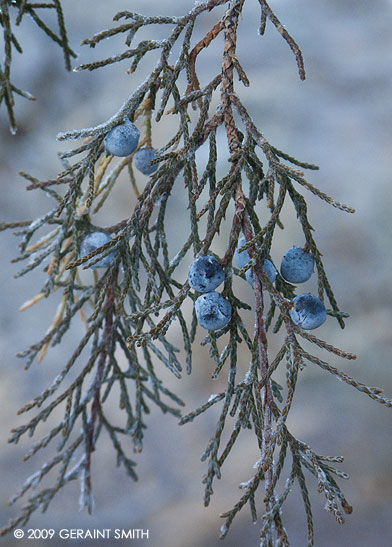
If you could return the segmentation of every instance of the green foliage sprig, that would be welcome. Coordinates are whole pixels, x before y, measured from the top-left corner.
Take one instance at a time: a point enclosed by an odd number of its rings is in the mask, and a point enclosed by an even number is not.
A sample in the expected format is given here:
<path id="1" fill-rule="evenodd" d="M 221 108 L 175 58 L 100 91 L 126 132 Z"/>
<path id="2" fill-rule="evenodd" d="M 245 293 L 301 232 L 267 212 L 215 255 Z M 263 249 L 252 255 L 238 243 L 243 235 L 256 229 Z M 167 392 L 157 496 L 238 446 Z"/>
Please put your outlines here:
<path id="1" fill-rule="evenodd" d="M 57 455 L 28 479 L 12 501 L 30 495 L 20 514 L 1 530 L 2 535 L 26 523 L 37 508 L 46 509 L 57 492 L 72 479 L 81 480 L 81 505 L 92 511 L 91 461 L 102 431 L 109 433 L 119 465 L 123 465 L 131 478 L 136 479 L 135 464 L 122 448 L 121 437 L 132 437 L 135 452 L 141 452 L 150 403 L 179 418 L 179 424 L 187 424 L 216 404 L 222 406 L 215 431 L 201 458 L 206 462 L 204 505 L 210 504 L 214 483 L 242 430 L 253 430 L 259 455 L 251 477 L 241 484 L 242 495 L 232 509 L 222 514 L 221 538 L 225 537 L 237 513 L 248 504 L 253 522 L 261 520 L 261 546 L 290 544 L 280 511 L 296 481 L 300 488 L 307 521 L 308 545 L 313 545 L 313 521 L 307 483 L 309 474 L 316 478 L 319 492 L 325 496 L 328 508 L 340 524 L 352 510 L 336 480 L 349 478 L 336 467 L 344 458 L 319 455 L 290 432 L 287 422 L 300 372 L 308 364 L 320 367 L 384 405 L 392 406 L 379 388 L 366 386 L 302 348 L 300 337 L 337 357 L 355 360 L 355 355 L 337 348 L 294 325 L 288 312 L 296 289 L 279 275 L 274 286 L 261 266 L 270 253 L 275 229 L 283 229 L 281 214 L 284 204 L 291 201 L 317 269 L 319 298 L 330 305 L 327 311 L 343 327 L 346 314 L 339 309 L 308 219 L 306 197 L 300 191 L 310 191 L 331 206 L 353 214 L 353 209 L 335 200 L 306 180 L 303 169 L 316 170 L 314 165 L 301 162 L 272 145 L 258 128 L 234 88 L 235 73 L 245 87 L 251 84 L 236 54 L 238 25 L 245 0 L 207 0 L 180 17 L 150 17 L 123 11 L 113 18 L 127 21 L 81 42 L 94 48 L 105 38 L 125 33 L 126 51 L 104 60 L 78 66 L 76 70 L 93 70 L 121 61 L 132 60 L 128 72 L 134 72 L 150 51 L 157 57 L 154 68 L 110 119 L 94 127 L 63 132 L 58 140 L 84 139 L 80 146 L 59 155 L 64 167 L 55 180 L 40 181 L 27 174 L 28 190 L 40 190 L 54 199 L 54 207 L 39 219 L 0 225 L 2 229 L 12 228 L 20 239 L 18 261 L 28 261 L 17 277 L 45 264 L 46 280 L 40 292 L 21 308 L 26 308 L 58 291 L 63 295 L 46 336 L 20 354 L 29 366 L 37 359 L 42 361 L 49 347 L 57 345 L 79 316 L 86 330 L 72 355 L 49 387 L 19 410 L 19 414 L 34 410 L 37 414 L 24 425 L 12 430 L 10 442 L 17 443 L 25 433 L 34 434 L 36 427 L 59 407 L 63 409 L 62 419 L 27 452 L 26 460 L 57 439 Z M 233 311 L 230 323 L 219 331 L 209 331 L 203 341 L 216 365 L 213 379 L 227 371 L 227 388 L 190 413 L 181 415 L 182 400 L 159 379 L 159 366 L 165 367 L 177 378 L 192 371 L 192 349 L 198 329 L 195 313 L 188 319 L 182 306 L 187 298 L 196 298 L 178 271 L 185 257 L 206 255 L 223 225 L 228 226 L 225 255 L 219 260 L 226 273 L 223 295 L 231 302 Z M 151 146 L 152 116 L 163 124 L 165 111 L 178 119 L 178 129 L 159 150 L 158 168 L 140 192 L 132 165 L 133 155 L 119 159 L 105 154 L 103 140 L 108 132 L 127 118 L 136 123 L 142 118 L 144 131 L 138 147 Z M 93 226 L 92 217 L 103 207 L 122 173 L 127 171 L 137 202 L 131 216 L 105 228 Z M 182 241 L 167 240 L 167 206 L 175 190 L 185 192 L 188 201 L 189 229 Z M 196 67 L 197 58 L 222 32 L 224 40 L 221 68 L 207 84 L 200 84 Z M 254 332 L 247 331 L 241 311 L 250 307 L 236 297 L 232 282 L 251 268 L 254 275 Z M 260 0 L 262 35 L 268 20 L 275 26 L 295 55 L 301 80 L 306 77 L 300 48 L 264 0 Z M 199 15 L 225 4 L 225 11 L 200 42 L 193 44 L 193 32 Z M 98 229 L 111 234 L 111 241 L 80 258 L 80 244 L 85 235 Z M 139 28 L 165 24 L 170 29 L 165 40 L 143 40 L 130 49 Z M 217 133 L 225 131 L 229 152 L 228 173 L 220 179 L 217 174 L 218 150 Z M 241 232 L 251 260 L 241 271 L 232 267 L 232 259 Z M 122 423 L 111 423 L 104 404 L 113 394 L 118 387 Z M 101 275 L 92 271 L 88 282 L 80 272 L 115 251 L 115 260 Z M 185 368 L 178 357 L 179 350 L 170 340 L 170 326 L 176 321 L 182 334 Z M 237 363 L 240 346 L 248 351 L 249 367 L 243 378 Z M 268 336 L 281 336 L 280 350 L 272 357 L 268 351 Z M 43 479 L 56 468 L 58 477 L 53 485 L 35 492 Z M 285 387 L 271 378 L 278 367 L 286 369 Z M 235 419 L 231 434 L 223 447 L 222 434 L 229 426 L 230 417 Z M 208 148 L 207 162 L 203 166 L 196 154 L 201 147 Z M 179 41 L 180 53 L 172 66 L 168 61 L 169 55 Z M 212 99 L 219 95 L 219 107 L 211 114 Z M 287 479 L 282 483 L 282 474 L 291 456 Z M 256 498 L 263 485 L 262 505 Z M 68 381 L 71 368 L 76 378 Z"/>

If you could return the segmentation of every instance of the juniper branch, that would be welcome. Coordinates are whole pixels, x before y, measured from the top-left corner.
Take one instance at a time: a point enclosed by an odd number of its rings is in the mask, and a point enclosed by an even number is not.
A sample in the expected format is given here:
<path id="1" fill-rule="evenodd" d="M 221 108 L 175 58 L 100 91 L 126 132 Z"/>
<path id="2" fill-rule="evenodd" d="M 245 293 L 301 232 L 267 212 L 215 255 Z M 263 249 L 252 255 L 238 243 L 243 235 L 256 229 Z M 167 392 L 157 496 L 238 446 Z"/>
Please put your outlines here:
<path id="1" fill-rule="evenodd" d="M 94 49 L 104 39 L 123 34 L 126 48 L 117 55 L 79 66 L 76 70 L 95 70 L 131 58 L 130 73 L 155 55 L 155 62 L 146 79 L 130 92 L 127 100 L 109 119 L 89 128 L 68 130 L 58 135 L 59 141 L 85 139 L 81 144 L 59 155 L 63 167 L 56 178 L 41 180 L 23 172 L 28 191 L 39 190 L 54 200 L 54 207 L 37 219 L 0 224 L 0 230 L 11 229 L 21 238 L 16 262 L 28 262 L 16 276 L 22 277 L 46 261 L 43 287 L 20 308 L 25 311 L 56 292 L 62 296 L 49 328 L 40 340 L 18 355 L 26 360 L 26 368 L 44 359 L 78 319 L 85 330 L 71 355 L 50 384 L 20 409 L 19 413 L 36 412 L 25 424 L 12 430 L 9 442 L 16 443 L 27 433 L 34 436 L 36 428 L 50 416 L 62 414 L 56 424 L 26 452 L 26 461 L 60 437 L 59 453 L 26 481 L 13 501 L 23 498 L 51 471 L 58 473 L 53 485 L 30 497 L 18 517 L 0 530 L 2 535 L 25 523 L 39 507 L 47 508 L 56 494 L 73 479 L 81 480 L 81 506 L 92 511 L 92 457 L 98 457 L 98 441 L 106 430 L 119 464 L 136 481 L 135 463 L 122 445 L 121 436 L 132 437 L 134 452 L 141 453 L 151 404 L 177 418 L 182 426 L 213 407 L 220 410 L 217 425 L 201 458 L 208 465 L 204 479 L 204 504 L 209 505 L 215 483 L 243 430 L 252 430 L 258 457 L 251 478 L 239 485 L 243 493 L 232 509 L 222 514 L 221 538 L 225 537 L 239 511 L 248 504 L 254 523 L 262 510 L 256 502 L 259 489 L 263 491 L 264 514 L 260 516 L 262 545 L 290 545 L 281 510 L 297 480 L 306 513 L 308 546 L 315 542 L 307 474 L 314 476 L 330 510 L 341 524 L 351 509 L 336 481 L 348 476 L 333 465 L 343 458 L 320 456 L 288 430 L 287 421 L 306 360 L 388 407 L 392 404 L 379 388 L 367 386 L 308 352 L 299 343 L 302 338 L 335 356 L 352 360 L 356 357 L 301 329 L 290 316 L 296 289 L 279 274 L 273 283 L 262 266 L 270 254 L 276 229 L 281 228 L 284 205 L 294 207 L 306 244 L 316 263 L 320 299 L 328 298 L 331 308 L 327 312 L 344 327 L 343 317 L 330 283 L 308 218 L 306 198 L 296 188 L 303 187 L 329 205 L 349 213 L 355 212 L 306 180 L 302 169 L 317 170 L 314 164 L 298 160 L 271 143 L 259 129 L 236 89 L 235 78 L 247 87 L 251 83 L 237 54 L 237 39 L 245 0 L 206 0 L 182 16 L 147 16 L 124 10 L 113 18 L 126 21 L 82 41 Z M 232 305 L 231 321 L 219 330 L 209 331 L 202 342 L 214 364 L 212 378 L 227 376 L 227 388 L 181 416 L 182 399 L 159 379 L 160 366 L 169 370 L 178 383 L 184 373 L 192 373 L 192 355 L 199 326 L 196 311 L 188 318 L 184 302 L 198 300 L 180 267 L 190 256 L 215 255 L 226 275 L 222 294 Z M 13 128 L 13 93 L 24 94 L 10 83 L 11 52 L 21 50 L 10 23 L 9 8 L 18 7 L 17 25 L 28 12 L 39 27 L 62 48 L 68 68 L 73 54 L 68 43 L 61 3 L 45 4 L 1 0 L 5 53 L 0 99 L 5 101 Z M 136 202 L 128 217 L 106 227 L 93 225 L 93 215 L 107 205 L 107 199 L 116 189 L 120 175 L 129 176 L 129 191 Z M 133 156 L 143 147 L 152 148 L 155 137 L 153 120 L 163 124 L 168 113 L 179 122 L 151 164 L 158 167 L 141 188 Z M 123 159 L 107 154 L 104 140 L 109 131 L 128 120 L 141 126 L 142 135 L 135 151 Z M 180 193 L 186 197 L 189 229 L 171 242 L 167 235 L 168 203 Z M 301 50 L 267 3 L 261 0 L 260 35 L 269 20 L 293 51 L 301 80 L 306 77 Z M 223 35 L 222 63 L 214 77 L 203 86 L 197 72 L 206 49 L 216 47 L 219 34 Z M 246 276 L 248 270 L 253 276 L 255 331 L 249 332 L 242 313 L 250 307 L 236 296 L 237 278 Z M 225 6 L 201 40 L 193 39 L 199 15 Z M 162 40 L 147 39 L 130 48 L 139 29 L 146 27 L 152 34 L 154 25 L 164 25 L 168 36 Z M 87 254 L 80 252 L 86 236 L 98 231 L 111 237 Z M 217 176 L 221 132 L 225 134 L 229 154 L 227 173 Z M 241 270 L 232 264 L 241 233 L 246 239 L 240 251 L 248 251 L 250 260 Z M 42 9 L 56 9 L 59 33 L 54 33 L 36 12 Z M 109 399 L 119 395 L 120 419 L 112 423 L 106 411 Z M 214 242 L 222 229 L 226 244 L 222 258 L 214 253 Z M 240 353 L 248 357 L 249 367 L 243 378 L 237 361 Z M 273 378 L 276 369 L 285 367 L 286 376 L 282 386 Z M 182 339 L 182 354 L 172 339 L 175 323 Z M 280 337 L 277 354 L 271 354 L 269 337 Z M 180 53 L 170 66 L 168 60 L 178 43 Z M 205 147 L 207 154 L 203 166 L 197 152 Z M 215 99 L 220 103 L 213 114 L 210 107 Z M 291 456 L 291 468 L 285 478 L 286 463 Z M 111 256 L 111 260 L 103 270 L 98 266 Z M 73 457 L 79 462 L 70 468 Z M 84 268 L 87 280 L 79 274 Z"/>

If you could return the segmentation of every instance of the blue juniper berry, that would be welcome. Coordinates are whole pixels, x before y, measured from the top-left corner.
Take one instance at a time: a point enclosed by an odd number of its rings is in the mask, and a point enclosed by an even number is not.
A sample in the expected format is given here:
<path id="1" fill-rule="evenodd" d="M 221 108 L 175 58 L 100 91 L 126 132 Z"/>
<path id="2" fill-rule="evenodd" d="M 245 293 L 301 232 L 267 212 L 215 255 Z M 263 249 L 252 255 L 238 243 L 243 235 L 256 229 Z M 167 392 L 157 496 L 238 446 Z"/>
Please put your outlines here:
<path id="1" fill-rule="evenodd" d="M 293 306 L 289 313 L 292 320 L 295 324 L 301 327 L 305 330 L 311 330 L 317 328 L 325 322 L 326 318 L 326 309 L 322 301 L 317 297 L 310 293 L 305 293 L 295 297 L 293 300 Z"/>
<path id="2" fill-rule="evenodd" d="M 143 174 L 148 176 L 154 173 L 158 169 L 158 164 L 150 165 L 150 162 L 158 157 L 157 150 L 153 149 L 141 148 L 135 153 L 133 161 L 136 168 Z"/>
<path id="3" fill-rule="evenodd" d="M 280 270 L 281 274 L 286 281 L 293 283 L 302 283 L 308 280 L 311 276 L 314 270 L 314 259 L 312 255 L 301 248 L 297 246 L 292 246 L 284 255 L 281 262 Z"/>
<path id="4" fill-rule="evenodd" d="M 246 242 L 245 237 L 241 237 L 238 241 L 236 250 L 234 254 L 234 258 L 238 268 L 242 269 L 251 259 L 247 250 L 238 253 L 238 249 L 242 247 Z M 269 259 L 265 259 L 263 265 L 263 269 L 267 275 L 271 283 L 274 283 L 277 275 L 277 272 L 273 264 Z M 245 274 L 248 282 L 253 286 L 253 277 L 251 269 L 248 269 Z"/>
<path id="5" fill-rule="evenodd" d="M 80 258 L 87 255 L 98 248 L 111 241 L 111 237 L 107 233 L 98 231 L 89 233 L 83 240 L 80 247 Z M 90 266 L 91 269 L 104 268 L 108 268 L 112 264 L 116 254 L 115 251 L 105 256 L 100 260 L 94 264 Z M 93 257 L 90 261 L 86 263 L 87 265 L 98 257 Z"/>
<path id="6" fill-rule="evenodd" d="M 205 293 L 199 296 L 195 302 L 195 309 L 198 322 L 204 328 L 208 330 L 218 330 L 224 327 L 230 321 L 232 309 L 231 303 L 218 293 L 213 291 L 211 292 Z"/>
<path id="7" fill-rule="evenodd" d="M 193 263 L 189 271 L 188 278 L 190 287 L 199 292 L 204 293 L 212 291 L 224 281 L 225 277 L 224 270 L 214 256 L 203 256 L 196 259 Z"/>
<path id="8" fill-rule="evenodd" d="M 131 154 L 136 148 L 139 141 L 140 133 L 136 126 L 130 120 L 125 120 L 124 123 L 114 127 L 104 138 L 104 145 L 107 153 L 114 156 L 125 157 Z"/>

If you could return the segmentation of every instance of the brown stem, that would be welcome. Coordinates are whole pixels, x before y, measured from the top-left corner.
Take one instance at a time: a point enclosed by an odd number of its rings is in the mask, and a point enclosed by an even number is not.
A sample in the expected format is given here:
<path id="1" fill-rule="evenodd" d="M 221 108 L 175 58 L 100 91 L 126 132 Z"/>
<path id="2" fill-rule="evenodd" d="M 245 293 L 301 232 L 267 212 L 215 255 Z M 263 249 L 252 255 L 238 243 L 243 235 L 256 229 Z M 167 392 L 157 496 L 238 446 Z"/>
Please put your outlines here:
<path id="1" fill-rule="evenodd" d="M 225 36 L 224 53 L 222 68 L 222 108 L 230 151 L 232 154 L 238 152 L 241 146 L 238 135 L 231 104 L 231 97 L 234 91 L 233 80 L 234 61 L 236 54 L 236 46 L 238 19 L 242 9 L 243 1 L 238 1 L 229 9 L 224 18 L 224 32 Z M 256 333 L 258 344 L 261 377 L 265 377 L 268 371 L 267 339 L 265 331 L 263 317 L 263 295 L 261 281 L 255 275 L 255 286 L 254 284 L 256 311 Z M 245 208 L 245 197 L 240 183 L 238 181 L 235 196 L 236 206 L 235 221 L 241 221 L 244 234 L 247 242 L 253 239 L 253 232 L 250 220 Z M 271 439 L 271 426 L 272 416 L 271 412 L 272 392 L 268 382 L 263 389 L 263 413 L 264 417 L 263 452 Z M 267 490 L 272 479 L 272 468 L 266 471 L 266 488 Z M 273 506 L 269 499 L 266 504 L 268 510 Z M 253 257 L 255 249 L 250 246 L 249 253 Z"/>
<path id="2" fill-rule="evenodd" d="M 195 67 L 196 59 L 199 54 L 203 49 L 208 47 L 213 40 L 217 37 L 223 28 L 223 24 L 222 19 L 216 23 L 208 33 L 194 46 L 189 56 L 190 74 L 190 81 L 188 87 L 186 91 L 186 96 L 190 93 L 195 90 L 199 90 L 200 86 Z M 199 105 L 201 108 L 201 99 L 199 99 Z"/>
<path id="3" fill-rule="evenodd" d="M 258 352 L 261 377 L 264 377 L 268 372 L 268 367 L 267 338 L 264 325 L 263 314 L 264 309 L 263 292 L 263 288 L 257 272 L 260 266 L 257 262 L 253 269 L 256 275 L 253 276 L 254 280 L 255 305 L 256 321 L 256 335 L 258 342 Z M 263 452 L 265 452 L 265 446 L 268 445 L 271 439 L 271 424 L 272 416 L 271 412 L 272 392 L 269 381 L 263 388 L 263 406 L 264 424 L 263 447 Z M 242 229 L 247 243 L 253 239 L 253 232 L 251 223 L 247 212 L 245 211 L 243 216 Z M 266 482 L 268 482 L 268 477 L 272 478 L 272 468 L 266 471 Z M 248 250 L 251 259 L 255 253 L 254 247 L 250 247 Z"/>
<path id="4" fill-rule="evenodd" d="M 92 453 L 95 449 L 94 444 L 94 439 L 95 425 L 100 405 L 100 393 L 105 367 L 106 360 L 112 343 L 113 335 L 113 324 L 115 292 L 115 288 L 117 283 L 118 269 L 113 273 L 112 281 L 109 287 L 106 299 L 105 309 L 106 313 L 105 318 L 105 325 L 101 340 L 102 349 L 97 366 L 94 382 L 94 396 L 88 421 L 87 426 L 88 433 L 86 450 L 85 469 L 85 482 L 84 486 L 87 493 L 91 492 L 91 457 Z M 88 512 L 91 513 L 91 508 L 88 506 Z"/>
<path id="5" fill-rule="evenodd" d="M 258 260 L 253 268 L 253 272 L 255 303 L 256 329 L 255 335 L 257 340 L 260 374 L 262 378 L 266 377 L 269 368 L 267 339 L 263 316 L 264 308 L 263 287 L 258 274 L 262 268 L 261 264 Z M 263 416 L 263 432 L 261 456 L 262 464 L 262 468 L 266 460 L 273 440 L 272 425 L 272 419 L 274 402 L 270 380 L 264 384 L 262 394 Z M 266 498 L 265 501 L 266 510 L 270 511 L 276 502 L 272 487 L 273 479 L 273 467 L 271 461 L 267 468 L 264 469 Z M 282 545 L 288 545 L 288 539 L 279 512 L 274 517 L 275 528 L 277 536 Z M 245 211 L 243 215 L 242 227 L 246 242 L 251 241 L 254 236 L 252 226 L 247 212 Z M 247 251 L 252 259 L 256 251 L 254 247 L 250 247 Z"/>
<path id="6" fill-rule="evenodd" d="M 241 13 L 244 0 L 239 0 L 230 7 L 223 18 L 224 34 L 224 47 L 222 69 L 222 81 L 221 104 L 228 141 L 229 149 L 232 154 L 239 150 L 240 144 L 236 126 L 233 115 L 230 96 L 234 92 L 233 77 L 236 55 L 237 29 L 239 16 Z"/>
<path id="7" fill-rule="evenodd" d="M 236 58 L 236 46 L 238 21 L 243 5 L 243 0 L 239 0 L 230 7 L 223 19 L 224 29 L 224 51 L 222 67 L 222 84 L 221 103 L 224 122 L 233 163 L 232 169 L 239 160 L 241 145 L 233 115 L 231 101 L 234 94 L 233 75 Z M 258 352 L 261 377 L 265 377 L 268 372 L 268 364 L 267 341 L 263 317 L 264 306 L 262 285 L 258 275 L 255 275 L 254 290 L 255 296 L 256 334 L 258 346 Z M 263 432 L 262 459 L 264 459 L 272 438 L 272 418 L 273 396 L 270 382 L 267 382 L 263 389 L 262 395 L 263 407 Z M 235 211 L 234 222 L 241 222 L 243 231 L 247 242 L 254 238 L 252 226 L 246 210 L 246 202 L 239 176 L 234 186 L 235 190 Z M 274 518 L 276 532 L 283 545 L 287 543 L 287 536 L 284 530 L 279 513 Z M 270 491 L 273 478 L 273 469 L 270 465 L 265 471 L 265 486 L 266 492 Z M 276 500 L 272 491 L 265 501 L 267 511 L 271 510 Z M 254 268 L 256 274 L 261 271 L 261 265 L 257 262 Z M 253 246 L 248 249 L 251 258 L 256 251 Z"/>

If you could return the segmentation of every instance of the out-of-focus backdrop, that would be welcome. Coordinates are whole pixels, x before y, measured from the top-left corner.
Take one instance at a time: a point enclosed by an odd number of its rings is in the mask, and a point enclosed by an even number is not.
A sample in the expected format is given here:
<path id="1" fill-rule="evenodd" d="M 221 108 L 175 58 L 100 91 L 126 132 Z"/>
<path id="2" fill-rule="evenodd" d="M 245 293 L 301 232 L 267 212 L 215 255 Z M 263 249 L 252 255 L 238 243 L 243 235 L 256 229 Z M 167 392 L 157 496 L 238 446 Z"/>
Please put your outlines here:
<path id="1" fill-rule="evenodd" d="M 356 208 L 355 216 L 338 211 L 307 193 L 312 225 L 340 306 L 351 315 L 343 332 L 331 318 L 318 331 L 320 337 L 360 356 L 354 362 L 344 362 L 327 355 L 332 364 L 370 385 L 384 386 L 387 397 L 392 395 L 392 301 L 391 282 L 392 260 L 391 182 L 392 110 L 392 2 L 388 0 L 271 0 L 270 4 L 304 52 L 307 81 L 299 81 L 294 56 L 270 23 L 263 38 L 258 35 L 259 4 L 254 0 L 247 0 L 239 34 L 238 56 L 252 83 L 248 90 L 238 83 L 237 89 L 255 121 L 273 145 L 301 159 L 320 165 L 321 171 L 310 173 L 309 180 L 331 196 Z M 219 513 L 231 508 L 241 495 L 237 485 L 251 477 L 255 449 L 252 435 L 245 434 L 224 467 L 222 480 L 217 482 L 210 508 L 203 508 L 201 479 L 206 467 L 199 458 L 215 429 L 216 414 L 214 410 L 183 427 L 154 409 L 148 421 L 143 454 L 137 455 L 139 482 L 133 483 L 116 464 L 109 439 L 101 439 L 101 450 L 94 454 L 93 480 L 96 504 L 93 517 L 78 511 L 78 484 L 67 487 L 45 513 L 33 516 L 30 528 L 149 528 L 151 547 L 172 547 L 257 545 L 259 525 L 252 526 L 247 507 L 239 514 L 223 544 L 217 539 L 220 525 Z M 41 215 L 51 204 L 40 192 L 24 192 L 24 182 L 17 171 L 27 171 L 42 179 L 54 177 L 60 168 L 56 153 L 65 148 L 54 140 L 59 131 L 101 123 L 115 112 L 155 62 L 155 51 L 146 56 L 140 74 L 126 75 L 127 62 L 91 73 L 65 73 L 62 54 L 27 18 L 16 32 L 26 52 L 23 56 L 16 55 L 13 70 L 15 84 L 39 97 L 35 103 L 17 99 L 16 109 L 19 132 L 11 137 L 4 109 L 0 113 L 0 219 L 9 221 Z M 325 499 L 316 492 L 316 482 L 310 479 L 317 547 L 390 545 L 392 536 L 392 412 L 310 364 L 301 374 L 290 424 L 295 434 L 321 454 L 342 455 L 346 460 L 341 466 L 351 477 L 342 487 L 355 510 L 342 527 L 324 509 Z M 0 518 L 2 525 L 17 511 L 6 502 L 46 455 L 24 464 L 20 460 L 32 441 L 23 439 L 18 447 L 6 444 L 10 428 L 27 420 L 16 416 L 16 409 L 40 392 L 55 377 L 78 338 L 69 337 L 39 365 L 26 372 L 14 354 L 40 338 L 48 326 L 57 304 L 47 300 L 22 314 L 17 308 L 41 288 L 44 274 L 40 270 L 22 279 L 12 280 L 18 266 L 9 262 L 16 253 L 17 239 L 9 233 L 1 233 L 0 378 L 0 457 L 1 475 Z M 110 2 L 68 0 L 63 4 L 71 43 L 80 55 L 75 64 L 96 60 L 123 50 L 122 38 L 106 41 L 95 49 L 78 46 L 81 40 L 108 26 L 115 12 L 128 9 L 148 14 L 182 14 L 193 6 L 193 1 L 114 0 Z M 206 348 L 196 347 L 193 374 L 170 383 L 187 403 L 186 410 L 195 408 L 224 386 L 210 379 L 213 368 Z M 306 545 L 306 521 L 298 490 L 287 499 L 284 514 L 293 547 Z M 274 241 L 272 257 L 277 265 L 286 248 L 303 242 L 293 214 L 285 207 L 285 231 Z M 198 57 L 197 66 L 202 82 L 215 73 L 221 58 L 222 42 L 220 38 Z M 106 220 L 126 218 L 132 205 L 126 182 L 118 187 Z M 201 17 L 195 38 L 201 38 L 215 22 L 216 12 Z M 250 289 L 244 281 L 237 279 L 238 296 L 251 303 Z M 165 142 L 165 123 L 161 123 L 155 136 L 157 146 Z M 27 540 L 17 541 L 10 537 L 1 540 L 7 545 L 27 545 Z M 306 284 L 306 291 L 316 290 L 313 279 Z M 181 197 L 176 197 L 176 210 L 181 210 Z M 164 34 L 159 28 L 153 38 Z"/>

